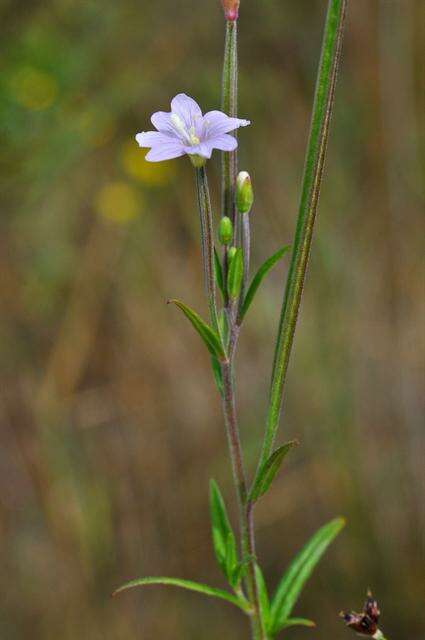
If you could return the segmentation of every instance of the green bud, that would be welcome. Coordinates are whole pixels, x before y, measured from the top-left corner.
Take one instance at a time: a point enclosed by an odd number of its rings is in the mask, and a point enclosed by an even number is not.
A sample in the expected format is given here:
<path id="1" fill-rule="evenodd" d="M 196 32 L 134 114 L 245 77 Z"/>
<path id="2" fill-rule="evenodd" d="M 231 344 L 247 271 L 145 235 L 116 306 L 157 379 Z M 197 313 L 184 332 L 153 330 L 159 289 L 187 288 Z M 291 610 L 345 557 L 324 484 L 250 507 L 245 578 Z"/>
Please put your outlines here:
<path id="1" fill-rule="evenodd" d="M 230 263 L 235 255 L 237 250 L 238 249 L 234 246 L 231 246 L 228 250 L 228 262 Z"/>
<path id="2" fill-rule="evenodd" d="M 247 172 L 243 171 L 238 174 L 236 182 L 236 205 L 237 209 L 240 213 L 244 214 L 249 212 L 252 206 L 254 198 L 253 190 L 250 176 Z"/>
<path id="3" fill-rule="evenodd" d="M 229 217 L 225 216 L 226 217 L 222 217 L 219 226 L 219 240 L 222 245 L 228 245 L 232 241 L 233 235 L 233 226 L 231 221 Z"/>

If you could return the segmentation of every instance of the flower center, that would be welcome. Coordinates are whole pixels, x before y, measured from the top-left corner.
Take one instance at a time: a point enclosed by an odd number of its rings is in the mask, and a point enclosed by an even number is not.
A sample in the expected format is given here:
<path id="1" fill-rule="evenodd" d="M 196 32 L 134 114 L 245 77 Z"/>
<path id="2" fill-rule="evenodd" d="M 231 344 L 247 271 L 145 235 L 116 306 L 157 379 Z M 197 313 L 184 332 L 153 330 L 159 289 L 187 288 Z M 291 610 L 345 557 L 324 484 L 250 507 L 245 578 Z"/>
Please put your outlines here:
<path id="1" fill-rule="evenodd" d="M 177 133 L 191 146 L 195 146 L 199 144 L 200 140 L 196 134 L 195 127 L 191 126 L 188 131 L 182 119 L 178 115 L 173 113 L 171 116 L 171 121 Z"/>

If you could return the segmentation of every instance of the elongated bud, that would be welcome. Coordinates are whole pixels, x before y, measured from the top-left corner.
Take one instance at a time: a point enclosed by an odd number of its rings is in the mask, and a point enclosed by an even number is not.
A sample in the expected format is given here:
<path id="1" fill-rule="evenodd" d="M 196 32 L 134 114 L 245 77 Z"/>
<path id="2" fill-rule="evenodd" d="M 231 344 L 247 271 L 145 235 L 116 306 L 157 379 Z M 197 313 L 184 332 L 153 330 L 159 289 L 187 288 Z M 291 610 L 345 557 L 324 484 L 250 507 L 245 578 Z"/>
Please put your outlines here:
<path id="1" fill-rule="evenodd" d="M 231 262 L 236 253 L 237 249 L 235 246 L 233 246 L 228 249 L 228 259 L 229 263 Z"/>
<path id="2" fill-rule="evenodd" d="M 222 217 L 219 226 L 219 240 L 222 245 L 228 245 L 232 241 L 233 235 L 233 226 L 231 221 L 229 217 L 225 216 L 226 217 Z"/>
<path id="3" fill-rule="evenodd" d="M 230 21 L 234 21 L 238 19 L 240 0 L 222 0 L 222 3 L 226 20 Z"/>
<path id="4" fill-rule="evenodd" d="M 254 199 L 253 189 L 252 186 L 251 179 L 248 173 L 243 171 L 238 174 L 236 184 L 236 206 L 238 211 L 243 214 L 249 212 L 252 206 Z"/>

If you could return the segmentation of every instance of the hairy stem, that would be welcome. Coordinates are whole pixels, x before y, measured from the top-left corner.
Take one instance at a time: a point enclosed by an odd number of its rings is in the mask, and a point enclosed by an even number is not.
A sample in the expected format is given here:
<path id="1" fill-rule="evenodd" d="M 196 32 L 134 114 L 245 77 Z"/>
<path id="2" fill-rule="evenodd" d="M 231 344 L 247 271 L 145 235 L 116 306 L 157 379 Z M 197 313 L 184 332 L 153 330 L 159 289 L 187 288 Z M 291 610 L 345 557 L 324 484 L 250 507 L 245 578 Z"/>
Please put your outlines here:
<path id="1" fill-rule="evenodd" d="M 214 250 L 213 227 L 211 204 L 207 177 L 205 167 L 196 168 L 196 177 L 199 213 L 200 217 L 201 235 L 202 252 L 204 272 L 204 280 L 212 327 L 218 333 L 218 319 L 216 299 L 216 290 L 214 270 Z"/>
<path id="2" fill-rule="evenodd" d="M 251 621 L 253 640 L 266 640 L 260 615 L 255 574 L 255 545 L 253 515 L 251 505 L 247 500 L 247 486 L 243 460 L 243 456 L 238 427 L 236 411 L 233 365 L 233 356 L 222 364 L 223 390 L 223 410 L 230 454 L 239 510 L 241 545 L 242 558 L 249 557 L 246 582 L 247 591 L 249 600 L 253 606 Z"/>
<path id="3" fill-rule="evenodd" d="M 321 184 L 330 122 L 334 101 L 335 86 L 342 45 L 343 30 L 347 0 L 329 0 L 327 15 L 316 87 L 309 140 L 307 148 L 300 204 L 290 267 L 287 280 L 278 331 L 272 375 L 268 415 L 263 445 L 258 468 L 259 470 L 271 453 L 279 422 L 285 381 L 296 327 L 309 255 Z"/>
<path id="4" fill-rule="evenodd" d="M 238 69 L 237 48 L 237 20 L 226 21 L 226 29 L 222 84 L 222 111 L 231 117 L 237 117 L 237 102 L 238 90 L 237 73 Z M 228 216 L 231 220 L 236 227 L 235 212 L 235 188 L 237 172 L 237 150 L 222 153 L 222 216 Z M 232 134 L 236 136 L 236 132 Z"/>

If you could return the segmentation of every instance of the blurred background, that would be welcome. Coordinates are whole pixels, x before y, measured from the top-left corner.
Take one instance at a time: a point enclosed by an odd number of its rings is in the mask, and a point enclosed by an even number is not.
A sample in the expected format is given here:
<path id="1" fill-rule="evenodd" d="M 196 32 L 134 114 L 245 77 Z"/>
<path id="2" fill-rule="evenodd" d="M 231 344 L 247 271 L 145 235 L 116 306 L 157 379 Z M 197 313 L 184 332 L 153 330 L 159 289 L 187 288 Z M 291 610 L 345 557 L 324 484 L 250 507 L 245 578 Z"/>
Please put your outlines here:
<path id="1" fill-rule="evenodd" d="M 208 479 L 218 479 L 235 522 L 234 495 L 219 404 L 205 351 L 186 320 L 164 302 L 174 295 L 205 314 L 193 171 L 186 158 L 156 165 L 147 163 L 134 141 L 135 132 L 149 129 L 152 111 L 168 110 L 171 97 L 182 90 L 194 96 L 207 111 L 219 107 L 223 22 L 219 1 L 3 0 L 0 81 L 1 270 L 0 637 L 5 640 L 95 640 L 248 638 L 248 625 L 235 609 L 193 594 L 155 586 L 110 599 L 109 593 L 126 579 L 146 575 L 173 575 L 225 586 L 212 555 L 207 499 Z M 340 513 L 348 518 L 348 526 L 323 559 L 295 611 L 317 621 L 317 630 L 289 630 L 287 638 L 349 638 L 337 616 L 341 608 L 360 608 L 367 587 L 371 587 L 382 605 L 384 626 L 391 640 L 424 636 L 424 453 L 422 395 L 424 385 L 423 174 L 419 153 L 424 141 L 423 57 L 425 37 L 424 0 L 356 0 L 350 3 L 343 60 L 314 244 L 288 385 L 280 439 L 300 438 L 301 444 L 256 512 L 259 556 L 272 589 L 289 559 L 319 525 Z M 240 165 L 253 175 L 256 198 L 252 219 L 254 267 L 293 236 L 326 0 L 242 0 L 240 27 L 240 114 L 254 123 L 240 134 Z M 288 258 L 264 284 L 249 315 L 240 341 L 238 399 L 247 464 L 253 471 L 263 428 L 275 334 Z M 218 214 L 219 157 L 208 164 L 215 209 Z"/>

